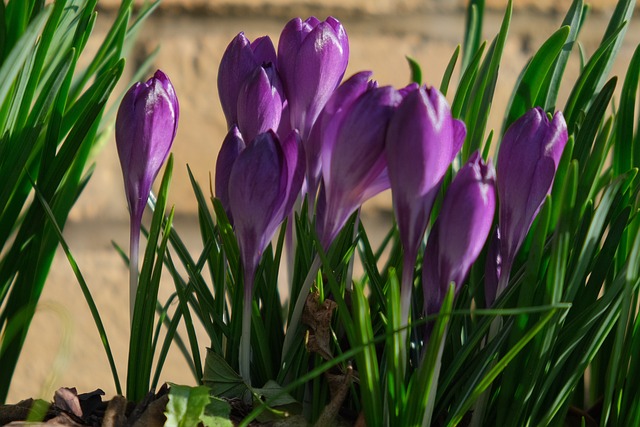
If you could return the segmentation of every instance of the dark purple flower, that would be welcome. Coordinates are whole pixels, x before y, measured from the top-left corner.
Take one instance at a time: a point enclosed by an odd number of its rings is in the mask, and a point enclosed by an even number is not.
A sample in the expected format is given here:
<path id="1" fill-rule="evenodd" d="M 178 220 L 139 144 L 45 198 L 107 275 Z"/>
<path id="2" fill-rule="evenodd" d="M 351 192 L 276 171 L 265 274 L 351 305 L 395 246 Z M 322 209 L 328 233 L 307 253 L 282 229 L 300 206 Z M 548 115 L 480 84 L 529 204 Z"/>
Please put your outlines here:
<path id="1" fill-rule="evenodd" d="M 343 77 L 348 63 L 349 47 L 347 35 L 341 23 L 333 17 L 328 17 L 323 23 L 313 16 L 304 21 L 299 18 L 292 19 L 284 28 L 279 39 L 278 52 L 278 69 L 283 82 L 285 95 L 289 103 L 291 126 L 299 131 L 303 140 L 307 139 L 314 123 L 320 112 Z"/>
<path id="2" fill-rule="evenodd" d="M 321 148 L 321 159 L 325 201 L 319 223 L 321 243 L 326 247 L 331 243 L 351 214 L 366 200 L 389 187 L 387 171 L 387 163 L 384 153 L 386 128 L 394 110 L 402 99 L 400 93 L 390 86 L 379 88 L 370 87 L 343 109 L 336 113 L 324 129 Z"/>
<path id="3" fill-rule="evenodd" d="M 438 218 L 429 237 L 424 257 L 423 274 L 423 287 L 425 309 L 427 316 L 438 312 L 450 283 L 454 282 L 458 291 L 485 243 L 492 226 L 495 208 L 495 172 L 492 163 L 485 164 L 477 151 L 470 157 L 469 162 L 462 167 L 447 190 Z"/>
<path id="4" fill-rule="evenodd" d="M 124 179 L 126 196 L 132 220 L 139 227 L 152 185 L 171 148 L 177 129 L 179 113 L 179 103 L 169 78 L 159 69 L 146 83 L 135 83 L 124 96 L 118 111 L 116 121 L 116 144 Z"/>
<path id="5" fill-rule="evenodd" d="M 224 53 L 220 63 L 217 80 L 219 96 L 223 112 L 227 120 L 228 129 L 238 122 L 238 101 L 242 87 L 247 79 L 262 65 L 276 64 L 276 53 L 272 42 L 268 36 L 258 38 L 251 44 L 242 31 L 230 43 Z"/>
<path id="6" fill-rule="evenodd" d="M 567 127 L 562 113 L 557 112 L 551 122 L 543 110 L 538 107 L 530 110 L 511 125 L 504 135 L 499 151 L 497 166 L 497 187 L 500 204 L 499 215 L 499 224 L 501 241 L 500 252 L 502 259 L 502 274 L 508 274 L 516 254 L 528 232 L 546 196 L 550 193 L 559 161 L 568 138 Z M 502 289 L 497 289 L 499 294 Z"/>
<path id="7" fill-rule="evenodd" d="M 297 133 L 293 132 L 281 141 L 272 130 L 259 135 L 240 152 L 231 167 L 228 184 L 229 207 L 234 219 L 234 224 L 242 258 L 246 271 L 251 270 L 255 271 L 263 251 L 269 243 L 279 225 L 290 212 L 302 184 L 304 172 L 304 160 Z"/>
<path id="8" fill-rule="evenodd" d="M 433 203 L 440 187 L 441 180 L 461 147 L 466 134 L 464 123 L 452 118 L 450 108 L 444 96 L 435 88 L 408 88 L 404 99 L 393 115 L 387 132 L 386 153 L 396 218 L 405 253 L 409 263 L 406 267 L 413 267 L 419 246 L 428 223 Z"/>

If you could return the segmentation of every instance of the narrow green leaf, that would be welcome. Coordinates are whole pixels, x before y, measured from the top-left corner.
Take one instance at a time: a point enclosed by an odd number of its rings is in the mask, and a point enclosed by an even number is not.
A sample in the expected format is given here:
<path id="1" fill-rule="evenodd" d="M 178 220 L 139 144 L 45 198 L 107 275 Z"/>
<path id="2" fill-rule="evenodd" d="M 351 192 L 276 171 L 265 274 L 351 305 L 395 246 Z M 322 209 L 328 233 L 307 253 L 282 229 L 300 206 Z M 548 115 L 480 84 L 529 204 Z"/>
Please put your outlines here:
<path id="1" fill-rule="evenodd" d="M 570 27 L 564 26 L 558 30 L 550 37 L 545 42 L 537 51 L 526 67 L 523 74 L 517 84 L 508 107 L 507 112 L 503 126 L 503 133 L 516 119 L 520 117 L 528 110 L 536 106 L 535 102 L 547 76 L 566 42 L 570 32 Z"/>
<path id="2" fill-rule="evenodd" d="M 406 59 L 410 68 L 411 73 L 410 77 L 410 81 L 419 85 L 423 84 L 422 83 L 422 71 L 420 66 L 418 62 L 413 58 L 409 56 L 405 56 Z"/>

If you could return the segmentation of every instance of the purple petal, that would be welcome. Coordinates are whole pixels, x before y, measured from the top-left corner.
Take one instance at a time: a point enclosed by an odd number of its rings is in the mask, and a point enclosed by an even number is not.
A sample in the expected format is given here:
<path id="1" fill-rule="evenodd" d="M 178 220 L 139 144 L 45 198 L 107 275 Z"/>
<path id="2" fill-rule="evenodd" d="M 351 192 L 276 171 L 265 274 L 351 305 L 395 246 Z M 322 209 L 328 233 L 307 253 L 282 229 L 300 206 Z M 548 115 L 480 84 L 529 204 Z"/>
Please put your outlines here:
<path id="1" fill-rule="evenodd" d="M 245 144 L 237 126 L 233 126 L 225 138 L 223 142 L 217 158 L 215 176 L 215 185 L 216 197 L 220 200 L 222 205 L 226 211 L 231 221 L 231 213 L 229 205 L 229 182 L 232 167 L 240 153 L 245 149 Z"/>
<path id="2" fill-rule="evenodd" d="M 238 126 L 243 136 L 247 141 L 251 141 L 259 134 L 271 129 L 277 130 L 281 119 L 283 100 L 282 90 L 280 82 L 273 65 L 269 64 L 261 67 L 257 67 L 245 81 L 241 88 L 237 102 Z"/>
<path id="3" fill-rule="evenodd" d="M 258 64 L 272 64 L 275 66 L 277 60 L 275 48 L 269 36 L 264 36 L 255 39 L 250 45 L 254 55 L 255 59 Z"/>
<path id="4" fill-rule="evenodd" d="M 281 190 L 282 156 L 277 143 L 275 134 L 269 132 L 260 135 L 238 156 L 231 170 L 229 185 L 229 205 L 233 214 L 237 237 L 243 259 L 249 266 L 257 266 L 261 255 L 268 244 L 272 236 L 268 235 L 268 227 L 283 201 L 284 195 Z"/>
<path id="5" fill-rule="evenodd" d="M 217 83 L 219 96 L 223 112 L 227 120 L 227 124 L 229 129 L 237 122 L 237 102 L 241 87 L 246 78 L 260 65 L 254 53 L 248 40 L 242 31 L 231 41 L 224 53 L 219 66 Z"/>

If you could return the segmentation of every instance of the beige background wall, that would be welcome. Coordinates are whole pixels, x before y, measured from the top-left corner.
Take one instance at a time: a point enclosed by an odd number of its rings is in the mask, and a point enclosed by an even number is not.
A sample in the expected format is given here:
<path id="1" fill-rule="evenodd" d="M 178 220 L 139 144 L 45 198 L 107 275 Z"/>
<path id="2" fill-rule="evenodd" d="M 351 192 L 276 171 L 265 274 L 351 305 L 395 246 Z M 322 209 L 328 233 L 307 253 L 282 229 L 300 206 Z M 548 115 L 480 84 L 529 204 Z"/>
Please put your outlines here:
<path id="1" fill-rule="evenodd" d="M 335 16 L 343 22 L 350 38 L 351 56 L 347 76 L 363 69 L 372 70 L 379 83 L 400 86 L 407 83 L 409 75 L 404 56 L 411 55 L 422 65 L 426 84 L 438 85 L 451 54 L 463 37 L 465 0 L 323 0 L 307 1 L 279 0 L 164 0 L 163 5 L 145 25 L 130 61 L 133 66 L 158 45 L 162 48 L 153 66 L 163 69 L 172 79 L 182 106 L 178 135 L 174 144 L 175 166 L 171 197 L 179 215 L 176 226 L 196 251 L 199 247 L 194 213 L 197 209 L 184 165 L 189 164 L 201 185 L 207 189 L 209 173 L 214 171 L 216 155 L 225 133 L 225 123 L 217 97 L 216 78 L 219 60 L 228 42 L 241 30 L 251 39 L 268 33 L 275 43 L 284 24 L 294 16 Z M 115 392 L 106 359 L 88 310 L 66 260 L 61 253 L 56 259 L 42 299 L 42 306 L 35 319 L 12 385 L 9 402 L 30 396 L 50 397 L 51 387 L 74 386 L 85 392 L 101 386 L 110 396 Z M 112 239 L 126 248 L 128 240 L 128 218 L 114 141 L 110 139 L 97 159 L 97 168 L 93 178 L 71 216 L 65 234 L 100 308 L 124 384 L 128 338 L 127 270 L 111 246 Z M 527 59 L 560 24 L 571 0 L 515 0 L 515 10 L 502 64 L 490 126 L 497 129 L 516 78 Z M 591 54 L 597 46 L 615 4 L 615 0 L 592 0 L 593 9 L 580 39 L 587 53 Z M 622 77 L 635 47 L 640 41 L 640 26 L 637 18 L 632 21 L 613 73 Z M 506 1 L 488 0 L 484 29 L 484 37 L 491 40 L 498 30 Z M 374 225 L 389 225 L 389 197 L 387 193 L 369 205 L 364 218 Z M 179 355 L 173 353 L 165 371 L 164 380 L 192 384 L 193 380 Z M 102 36 L 119 0 L 100 0 L 101 11 L 96 33 Z M 575 78 L 578 68 L 577 55 L 566 72 Z M 164 296 L 170 292 L 172 283 L 166 282 Z M 205 336 L 201 335 L 202 350 L 208 344 Z M 570 88 L 562 87 L 563 100 Z"/>

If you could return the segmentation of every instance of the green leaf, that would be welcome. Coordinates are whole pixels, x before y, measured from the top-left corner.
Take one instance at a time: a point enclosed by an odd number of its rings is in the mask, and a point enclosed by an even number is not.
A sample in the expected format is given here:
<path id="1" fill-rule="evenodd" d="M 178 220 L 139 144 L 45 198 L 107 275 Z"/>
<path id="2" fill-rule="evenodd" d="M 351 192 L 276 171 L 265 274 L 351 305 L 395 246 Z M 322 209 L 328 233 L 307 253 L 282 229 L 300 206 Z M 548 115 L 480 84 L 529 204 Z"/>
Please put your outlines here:
<path id="1" fill-rule="evenodd" d="M 234 398 L 240 398 L 244 396 L 248 389 L 246 385 L 238 373 L 227 363 L 225 359 L 211 350 L 207 348 L 203 379 L 203 383 L 210 388 L 213 395 L 221 397 Z"/>
<path id="2" fill-rule="evenodd" d="M 440 87 L 440 91 L 445 97 L 447 94 L 451 78 L 461 49 L 459 44 L 454 51 L 450 59 L 443 75 Z"/>
<path id="3" fill-rule="evenodd" d="M 586 11 L 583 0 L 574 0 L 566 14 L 561 26 L 568 26 L 570 31 L 563 47 L 553 64 L 538 95 L 535 105 L 542 106 L 546 112 L 551 112 L 556 110 L 556 103 L 559 90 L 566 66 L 582 25 Z"/>
<path id="4" fill-rule="evenodd" d="M 508 107 L 503 128 L 503 133 L 514 121 L 536 105 L 535 102 L 547 76 L 561 51 L 570 33 L 570 27 L 564 26 L 558 30 L 550 37 L 545 42 L 538 50 L 526 67 L 517 84 Z"/>
<path id="5" fill-rule="evenodd" d="M 229 404 L 219 399 L 210 399 L 208 387 L 203 386 L 193 387 L 170 384 L 169 399 L 164 413 L 166 417 L 165 427 L 189 427 L 198 425 L 201 421 L 206 427 L 220 427 L 233 425 L 228 417 L 230 410 Z"/>
<path id="6" fill-rule="evenodd" d="M 417 61 L 413 58 L 409 56 L 405 56 L 406 59 L 409 65 L 411 72 L 410 81 L 419 85 L 423 84 L 422 83 L 422 71 L 420 66 Z"/>
<path id="7" fill-rule="evenodd" d="M 463 146 L 461 152 L 461 161 L 466 162 L 470 154 L 480 149 L 485 138 L 484 135 L 490 111 L 498 76 L 499 67 L 501 60 L 511 20 L 512 10 L 512 1 L 509 0 L 502 24 L 498 34 L 492 43 L 481 67 L 480 68 L 476 77 L 467 107 L 463 112 L 462 117 L 466 124 L 468 132 Z"/>
<path id="8" fill-rule="evenodd" d="M 476 54 L 479 50 L 482 34 L 485 0 L 470 0 L 467 9 L 465 31 L 462 66 L 462 70 L 465 71 Z"/>

